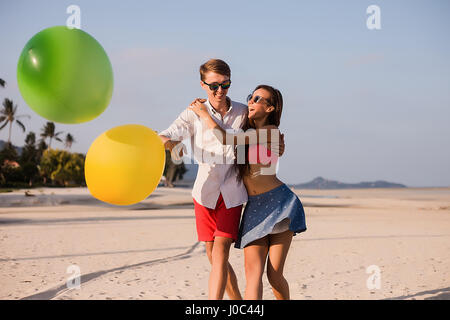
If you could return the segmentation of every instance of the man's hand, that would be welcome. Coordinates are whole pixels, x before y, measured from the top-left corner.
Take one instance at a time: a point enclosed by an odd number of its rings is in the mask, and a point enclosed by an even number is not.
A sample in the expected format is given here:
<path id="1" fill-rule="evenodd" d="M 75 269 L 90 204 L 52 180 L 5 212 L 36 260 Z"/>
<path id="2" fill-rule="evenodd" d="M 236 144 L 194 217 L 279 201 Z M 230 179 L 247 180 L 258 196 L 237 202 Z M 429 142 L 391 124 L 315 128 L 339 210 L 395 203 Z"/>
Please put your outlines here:
<path id="1" fill-rule="evenodd" d="M 187 150 L 185 145 L 183 143 L 179 143 L 179 141 L 172 149 L 171 153 L 171 157 L 172 161 L 176 164 L 180 164 L 183 162 L 183 158 L 182 160 L 184 154 L 187 154 Z"/>
<path id="2" fill-rule="evenodd" d="M 165 139 L 164 145 L 165 149 L 170 151 L 171 156 L 171 160 L 176 164 L 180 164 L 182 162 L 182 158 L 185 152 L 186 153 L 187 153 L 186 146 L 179 141 L 173 141 L 169 139 L 168 141 L 166 136 L 164 140 L 163 138 L 163 142 Z"/>
<path id="3" fill-rule="evenodd" d="M 176 145 L 180 143 L 180 141 L 174 141 L 172 140 L 168 137 L 161 135 L 159 135 L 159 136 L 163 143 L 166 150 L 170 150 L 168 151 L 172 152 L 172 150 Z"/>
<path id="4" fill-rule="evenodd" d="M 181 142 L 179 141 L 177 141 L 167 140 L 164 144 L 165 149 L 170 151 L 171 152 L 172 152 L 173 148 Z"/>

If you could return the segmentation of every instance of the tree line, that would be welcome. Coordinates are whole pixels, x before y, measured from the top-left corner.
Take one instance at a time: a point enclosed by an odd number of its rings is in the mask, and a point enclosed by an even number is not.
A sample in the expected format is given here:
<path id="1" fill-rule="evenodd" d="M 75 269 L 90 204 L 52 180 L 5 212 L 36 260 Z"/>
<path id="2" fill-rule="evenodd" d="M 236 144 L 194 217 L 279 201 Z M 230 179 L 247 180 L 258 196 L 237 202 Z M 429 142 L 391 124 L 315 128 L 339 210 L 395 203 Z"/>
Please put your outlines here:
<path id="1" fill-rule="evenodd" d="M 84 167 L 85 155 L 80 153 L 71 153 L 70 149 L 76 141 L 73 135 L 69 133 L 62 137 L 63 131 L 56 132 L 56 125 L 52 122 L 46 122 L 40 133 L 40 139 L 37 139 L 36 134 L 30 130 L 26 136 L 24 146 L 20 155 L 11 142 L 12 131 L 16 126 L 26 133 L 26 128 L 24 123 L 19 119 L 31 117 L 28 115 L 19 115 L 17 111 L 18 107 L 11 99 L 5 97 L 0 110 L 0 131 L 7 127 L 8 131 L 8 139 L 0 153 L 0 187 L 19 187 L 48 186 L 85 186 L 84 171 Z M 52 149 L 51 147 L 54 140 L 63 144 L 66 150 Z M 6 82 L 0 78 L 0 87 L 5 88 Z"/>

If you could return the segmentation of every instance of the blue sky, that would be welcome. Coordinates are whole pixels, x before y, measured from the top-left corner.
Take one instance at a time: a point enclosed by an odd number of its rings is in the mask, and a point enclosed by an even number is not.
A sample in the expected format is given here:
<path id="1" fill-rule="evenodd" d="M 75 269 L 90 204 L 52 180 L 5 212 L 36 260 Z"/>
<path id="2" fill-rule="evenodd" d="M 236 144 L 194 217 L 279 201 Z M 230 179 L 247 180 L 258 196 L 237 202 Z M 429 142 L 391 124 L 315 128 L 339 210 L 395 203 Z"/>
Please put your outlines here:
<path id="1" fill-rule="evenodd" d="M 45 28 L 66 23 L 68 5 L 75 4 L 81 8 L 81 28 L 97 39 L 108 53 L 113 66 L 115 81 L 112 102 L 103 114 L 90 122 L 74 125 L 57 124 L 57 130 L 72 133 L 78 142 L 72 147 L 74 151 L 86 153 L 93 140 L 101 133 L 115 126 L 130 123 L 139 123 L 159 131 L 165 129 L 194 98 L 205 95 L 199 85 L 198 66 L 211 57 L 224 59 L 231 66 L 233 84 L 228 95 L 234 100 L 243 102 L 248 93 L 258 84 L 271 84 L 282 91 L 285 102 L 281 125 L 286 141 L 286 152 L 280 163 L 279 177 L 287 183 L 306 182 L 317 176 L 348 182 L 386 180 L 413 186 L 450 186 L 450 47 L 448 40 L 450 1 L 363 1 L 228 1 L 222 2 L 196 1 L 0 1 L 0 78 L 7 80 L 7 87 L 0 90 L 0 100 L 9 97 L 19 105 L 19 114 L 27 114 L 32 117 L 23 121 L 28 131 L 39 133 L 46 120 L 37 115 L 26 105 L 17 88 L 16 73 L 17 60 L 24 45 L 34 34 Z M 373 3 L 381 8 L 381 30 L 368 30 L 366 8 Z M 15 145 L 23 145 L 25 135 L 15 126 L 12 140 Z M 5 129 L 0 132 L 0 139 L 6 140 L 9 133 Z"/>

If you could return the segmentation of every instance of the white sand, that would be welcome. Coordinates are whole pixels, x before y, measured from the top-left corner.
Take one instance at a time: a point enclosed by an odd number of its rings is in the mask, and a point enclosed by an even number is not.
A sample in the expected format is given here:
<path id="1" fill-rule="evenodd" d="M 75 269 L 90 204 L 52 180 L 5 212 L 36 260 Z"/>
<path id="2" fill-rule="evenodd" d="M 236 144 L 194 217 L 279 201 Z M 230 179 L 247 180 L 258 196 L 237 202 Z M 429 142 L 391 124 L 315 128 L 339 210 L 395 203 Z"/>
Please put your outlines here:
<path id="1" fill-rule="evenodd" d="M 87 189 L 80 188 L 58 189 L 31 189 L 32 197 L 25 197 L 24 190 L 0 194 L 0 299 L 206 299 L 210 266 L 205 254 L 203 243 L 197 243 L 193 206 L 189 188 L 159 188 L 146 200 L 131 207 L 120 207 L 104 204 L 91 197 Z M 292 299 L 450 299 L 450 188 L 427 189 L 298 190 L 297 191 L 305 207 L 308 230 L 294 238 L 285 269 L 285 275 L 289 282 Z M 232 248 L 230 260 L 237 274 L 241 291 L 245 288 L 242 250 Z M 70 265 L 76 265 L 81 272 L 81 289 L 68 289 L 66 283 L 71 274 L 66 272 Z M 365 270 L 373 264 L 380 269 L 380 288 L 367 288 L 367 281 L 370 276 Z M 275 299 L 266 278 L 264 276 L 264 299 Z"/>

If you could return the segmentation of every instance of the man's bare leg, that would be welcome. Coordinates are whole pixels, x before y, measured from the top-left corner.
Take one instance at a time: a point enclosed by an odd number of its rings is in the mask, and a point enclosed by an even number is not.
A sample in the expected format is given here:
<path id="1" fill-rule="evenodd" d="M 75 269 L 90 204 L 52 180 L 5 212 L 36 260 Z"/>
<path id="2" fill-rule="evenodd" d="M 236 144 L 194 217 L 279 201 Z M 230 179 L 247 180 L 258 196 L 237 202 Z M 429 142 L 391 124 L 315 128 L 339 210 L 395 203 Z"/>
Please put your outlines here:
<path id="1" fill-rule="evenodd" d="M 235 273 L 230 263 L 228 261 L 229 247 L 228 245 L 227 257 L 226 261 L 227 269 L 227 278 L 226 283 L 225 290 L 228 296 L 232 300 L 242 300 L 241 294 L 239 290 L 237 278 Z M 205 242 L 207 256 L 212 266 L 213 262 L 212 260 L 213 252 L 214 242 L 210 241 Z M 220 236 L 216 238 L 221 238 Z M 226 239 L 225 237 L 221 239 Z M 223 292 L 222 297 L 223 299 Z"/>

